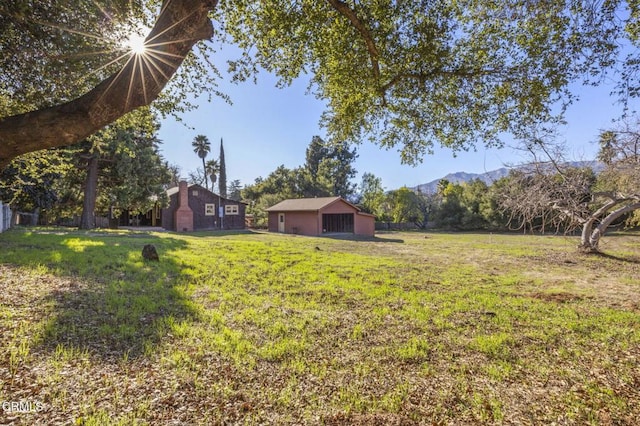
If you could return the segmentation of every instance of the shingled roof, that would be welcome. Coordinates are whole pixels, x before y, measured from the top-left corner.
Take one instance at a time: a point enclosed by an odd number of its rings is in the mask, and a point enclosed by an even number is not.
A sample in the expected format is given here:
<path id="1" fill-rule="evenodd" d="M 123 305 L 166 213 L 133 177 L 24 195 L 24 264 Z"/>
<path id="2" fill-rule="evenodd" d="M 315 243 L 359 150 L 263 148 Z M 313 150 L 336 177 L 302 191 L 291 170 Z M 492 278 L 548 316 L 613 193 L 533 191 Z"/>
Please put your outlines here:
<path id="1" fill-rule="evenodd" d="M 295 199 L 288 199 L 266 209 L 266 211 L 318 211 L 329 205 L 341 200 L 350 205 L 359 211 L 358 208 L 336 196 L 336 197 L 303 198 Z"/>

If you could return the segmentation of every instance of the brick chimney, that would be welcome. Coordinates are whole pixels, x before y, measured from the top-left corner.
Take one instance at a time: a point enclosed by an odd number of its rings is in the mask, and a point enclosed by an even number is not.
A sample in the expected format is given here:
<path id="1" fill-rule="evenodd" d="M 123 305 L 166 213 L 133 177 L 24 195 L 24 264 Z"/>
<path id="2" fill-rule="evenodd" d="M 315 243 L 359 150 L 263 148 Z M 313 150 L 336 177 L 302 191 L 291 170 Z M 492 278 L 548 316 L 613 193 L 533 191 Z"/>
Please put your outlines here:
<path id="1" fill-rule="evenodd" d="M 175 221 L 176 231 L 181 232 L 193 231 L 193 212 L 189 206 L 188 199 L 188 186 L 186 181 L 179 181 L 178 208 L 175 213 Z"/>

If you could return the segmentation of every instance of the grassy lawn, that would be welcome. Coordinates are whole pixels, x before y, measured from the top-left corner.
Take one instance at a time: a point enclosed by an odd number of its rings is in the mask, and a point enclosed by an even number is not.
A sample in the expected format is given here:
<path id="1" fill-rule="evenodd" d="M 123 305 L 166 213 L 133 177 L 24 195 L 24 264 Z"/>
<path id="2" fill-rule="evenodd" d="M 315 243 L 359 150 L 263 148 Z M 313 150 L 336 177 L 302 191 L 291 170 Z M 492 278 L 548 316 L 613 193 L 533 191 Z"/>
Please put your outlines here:
<path id="1" fill-rule="evenodd" d="M 640 234 L 606 237 L 603 247 L 608 256 L 578 255 L 575 240 L 564 237 L 478 234 L 400 233 L 379 234 L 374 242 L 247 233 L 187 234 L 117 232 L 68 232 L 55 229 L 15 230 L 0 234 L 0 402 L 23 401 L 39 405 L 26 414 L 0 408 L 0 424 L 280 424 L 554 424 L 633 425 L 640 416 Z M 147 242 L 157 246 L 161 262 L 143 262 L 140 252 Z"/>

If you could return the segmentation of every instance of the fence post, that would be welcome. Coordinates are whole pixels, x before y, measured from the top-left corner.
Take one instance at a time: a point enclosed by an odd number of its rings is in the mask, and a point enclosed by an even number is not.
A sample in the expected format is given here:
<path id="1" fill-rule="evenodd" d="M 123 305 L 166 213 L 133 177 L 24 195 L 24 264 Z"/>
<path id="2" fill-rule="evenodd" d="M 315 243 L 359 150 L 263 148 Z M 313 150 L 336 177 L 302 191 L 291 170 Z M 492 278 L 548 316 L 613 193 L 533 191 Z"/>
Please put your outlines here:
<path id="1" fill-rule="evenodd" d="M 5 229 L 5 209 L 4 205 L 1 200 L 0 203 L 0 233 L 4 231 Z"/>
<path id="2" fill-rule="evenodd" d="M 0 233 L 10 228 L 11 224 L 11 210 L 9 206 L 10 205 L 3 204 L 0 200 Z"/>

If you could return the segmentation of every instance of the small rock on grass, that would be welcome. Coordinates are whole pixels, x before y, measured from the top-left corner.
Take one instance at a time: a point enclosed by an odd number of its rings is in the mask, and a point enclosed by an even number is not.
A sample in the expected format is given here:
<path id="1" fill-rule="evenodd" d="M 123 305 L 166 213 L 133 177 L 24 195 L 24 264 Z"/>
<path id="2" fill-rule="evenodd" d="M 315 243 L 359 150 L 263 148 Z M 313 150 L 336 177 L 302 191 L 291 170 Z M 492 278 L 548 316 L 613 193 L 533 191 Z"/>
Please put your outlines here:
<path id="1" fill-rule="evenodd" d="M 148 244 L 144 246 L 142 251 L 142 255 L 145 260 L 155 261 L 159 261 L 159 256 L 157 251 L 154 245 L 150 244 Z"/>

